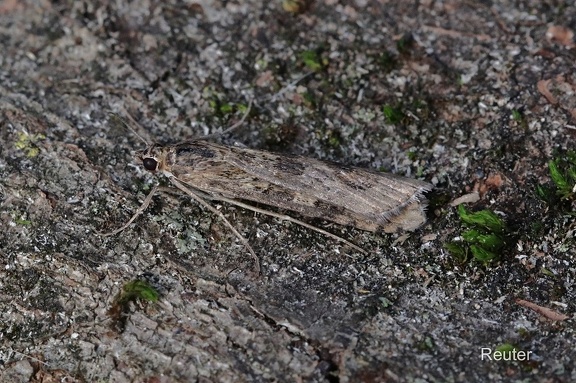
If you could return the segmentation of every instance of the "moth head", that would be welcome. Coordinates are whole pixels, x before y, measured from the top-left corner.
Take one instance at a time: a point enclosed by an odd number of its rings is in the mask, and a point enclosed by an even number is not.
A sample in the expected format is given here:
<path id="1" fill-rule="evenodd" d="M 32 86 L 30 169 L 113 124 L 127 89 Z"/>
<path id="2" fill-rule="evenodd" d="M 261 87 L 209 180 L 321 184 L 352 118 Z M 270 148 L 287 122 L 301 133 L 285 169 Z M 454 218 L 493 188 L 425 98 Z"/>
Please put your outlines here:
<path id="1" fill-rule="evenodd" d="M 151 172 L 155 172 L 162 169 L 165 155 L 163 152 L 163 147 L 159 145 L 153 145 L 143 150 L 138 152 L 137 156 L 141 160 L 143 165 L 145 169 Z"/>

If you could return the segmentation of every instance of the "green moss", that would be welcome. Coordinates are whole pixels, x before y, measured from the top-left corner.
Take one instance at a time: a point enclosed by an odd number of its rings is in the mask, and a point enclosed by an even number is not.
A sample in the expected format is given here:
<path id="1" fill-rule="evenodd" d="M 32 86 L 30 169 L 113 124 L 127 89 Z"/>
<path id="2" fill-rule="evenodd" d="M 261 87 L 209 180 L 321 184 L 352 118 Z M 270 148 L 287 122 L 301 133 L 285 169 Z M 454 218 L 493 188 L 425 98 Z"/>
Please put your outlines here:
<path id="1" fill-rule="evenodd" d="M 36 157 L 40 151 L 36 143 L 47 138 L 42 134 L 33 134 L 31 135 L 26 132 L 19 132 L 17 141 L 15 143 L 15 147 L 20 150 L 24 152 L 27 157 L 31 158 Z"/>
<path id="2" fill-rule="evenodd" d="M 321 55 L 317 51 L 313 50 L 308 50 L 301 53 L 299 57 L 303 64 L 311 70 L 315 72 L 321 71 L 325 67 L 328 65 L 327 59 L 322 59 Z"/>
<path id="3" fill-rule="evenodd" d="M 327 132 L 327 139 L 326 141 L 329 147 L 336 149 L 340 147 L 342 142 L 342 138 L 339 131 L 334 130 L 330 130 L 328 131 Z"/>
<path id="4" fill-rule="evenodd" d="M 535 192 L 537 196 L 555 210 L 572 215 L 576 214 L 573 210 L 573 204 L 576 199 L 576 151 L 569 151 L 563 154 L 558 155 L 548 163 L 549 172 L 552 182 L 544 185 L 540 184 L 535 186 Z"/>
<path id="5" fill-rule="evenodd" d="M 404 120 L 405 116 L 405 115 L 399 107 L 394 107 L 390 105 L 384 105 L 383 108 L 383 113 L 386 119 L 392 124 L 396 124 L 400 123 Z"/>
<path id="6" fill-rule="evenodd" d="M 411 33 L 407 33 L 398 40 L 396 44 L 397 50 L 402 54 L 407 54 L 411 50 L 414 45 L 415 40 Z"/>
<path id="7" fill-rule="evenodd" d="M 387 308 L 393 305 L 393 302 L 388 299 L 389 298 L 383 297 L 379 297 L 380 304 L 382 308 Z"/>
<path id="8" fill-rule="evenodd" d="M 468 227 L 461 235 L 462 241 L 455 241 L 444 244 L 444 248 L 460 263 L 466 262 L 471 254 L 474 259 L 485 264 L 493 260 L 498 259 L 500 254 L 506 246 L 506 242 L 504 236 L 506 229 L 504 221 L 491 211 L 485 210 L 473 213 L 467 211 L 463 205 L 458 205 L 458 211 L 462 224 Z"/>
<path id="9" fill-rule="evenodd" d="M 108 312 L 114 321 L 118 329 L 122 331 L 124 329 L 128 315 L 130 304 L 132 302 L 140 301 L 147 302 L 157 302 L 159 298 L 159 294 L 157 290 L 146 281 L 138 279 L 126 283 L 123 287 L 122 292 L 115 298 L 114 303 Z"/>
<path id="10" fill-rule="evenodd" d="M 242 104 L 236 104 L 236 110 L 243 115 L 244 114 L 245 114 L 248 108 L 248 105 Z"/>
<path id="11" fill-rule="evenodd" d="M 159 296 L 158 292 L 147 282 L 142 280 L 136 280 L 128 282 L 124 285 L 122 293 L 119 298 L 122 301 L 134 301 L 139 299 L 152 302 L 156 302 L 158 300 Z"/>
<path id="12" fill-rule="evenodd" d="M 573 199 L 576 193 L 576 151 L 569 151 L 563 156 L 556 157 L 548 163 L 549 170 L 552 180 L 556 186 L 556 192 L 562 199 Z"/>
<path id="13" fill-rule="evenodd" d="M 409 151 L 407 154 L 407 157 L 412 161 L 416 161 L 418 157 L 417 153 L 413 151 Z"/>
<path id="14" fill-rule="evenodd" d="M 528 129 L 528 122 L 527 120 L 521 111 L 515 109 L 511 111 L 513 112 L 511 117 L 513 121 L 514 121 L 521 127 L 525 130 Z"/>
<path id="15" fill-rule="evenodd" d="M 520 350 L 513 345 L 509 343 L 505 343 L 496 347 L 495 352 L 506 353 L 511 353 L 514 351 L 518 351 Z"/>
<path id="16" fill-rule="evenodd" d="M 398 61 L 396 57 L 394 55 L 387 51 L 384 52 L 378 56 L 377 61 L 378 63 L 381 67 L 384 72 L 389 72 L 396 68 L 398 65 Z"/>
<path id="17" fill-rule="evenodd" d="M 436 348 L 435 342 L 431 336 L 425 335 L 416 345 L 416 346 L 419 351 L 428 352 L 433 352 Z"/>
<path id="18" fill-rule="evenodd" d="M 19 218 L 15 219 L 16 224 L 20 225 L 27 226 L 31 225 L 31 221 Z"/>
<path id="19" fill-rule="evenodd" d="M 540 270 L 541 273 L 546 276 L 554 278 L 555 276 L 553 272 L 543 267 Z"/>
<path id="20" fill-rule="evenodd" d="M 234 108 L 233 107 L 230 103 L 223 102 L 217 98 L 214 98 L 209 101 L 209 104 L 215 115 L 219 117 L 223 117 L 233 112 Z"/>
<path id="21" fill-rule="evenodd" d="M 14 223 L 18 225 L 27 226 L 31 225 L 32 223 L 31 221 L 27 219 L 27 215 L 25 212 L 13 211 L 12 211 L 10 215 Z"/>
<path id="22" fill-rule="evenodd" d="M 498 258 L 498 257 L 497 253 L 492 252 L 478 245 L 472 244 L 471 246 L 470 244 L 470 249 L 474 258 L 475 259 L 483 263 L 487 263 L 493 260 Z"/>
<path id="23" fill-rule="evenodd" d="M 537 185 L 536 188 L 536 193 L 539 198 L 544 201 L 550 204 L 554 197 L 554 190 L 544 185 Z"/>
<path id="24" fill-rule="evenodd" d="M 494 213 L 488 210 L 484 210 L 474 213 L 469 213 L 463 205 L 458 205 L 458 212 L 462 222 L 471 226 L 479 226 L 489 231 L 500 233 L 504 230 L 505 226 L 504 221 Z"/>
<path id="25" fill-rule="evenodd" d="M 468 259 L 469 252 L 469 248 L 462 243 L 453 241 L 448 243 L 444 244 L 444 248 L 455 258 L 458 263 L 465 263 Z"/>

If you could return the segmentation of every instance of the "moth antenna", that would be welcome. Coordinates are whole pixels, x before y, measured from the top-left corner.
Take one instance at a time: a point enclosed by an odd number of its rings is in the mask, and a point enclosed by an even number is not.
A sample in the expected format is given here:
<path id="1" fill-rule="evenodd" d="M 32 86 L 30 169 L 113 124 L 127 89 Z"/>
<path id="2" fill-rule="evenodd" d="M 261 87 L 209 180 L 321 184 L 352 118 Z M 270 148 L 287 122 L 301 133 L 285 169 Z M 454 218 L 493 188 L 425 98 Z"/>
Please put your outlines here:
<path id="1" fill-rule="evenodd" d="M 134 129 L 126 123 L 126 121 L 118 114 L 110 111 L 110 115 L 120 121 L 124 127 L 132 133 L 139 139 L 147 146 L 151 146 L 151 142 L 147 140 Z M 140 123 L 139 125 L 130 114 L 123 108 L 122 109 L 123 113 L 133 125 L 140 127 Z"/>
<path id="2" fill-rule="evenodd" d="M 245 112 L 241 119 L 236 123 L 230 127 L 224 130 L 221 134 L 225 134 L 230 132 L 242 125 L 249 114 L 251 110 L 253 102 L 252 98 L 249 102 Z"/>
<path id="3" fill-rule="evenodd" d="M 223 135 L 231 132 L 241 126 L 245 121 L 251 110 L 253 102 L 253 99 L 251 99 L 248 104 L 247 108 L 242 117 L 239 121 L 223 131 L 219 133 L 215 133 L 207 135 L 200 137 L 200 139 L 206 139 L 221 135 Z"/>
<path id="4" fill-rule="evenodd" d="M 299 82 L 311 75 L 315 73 L 314 71 L 311 71 L 307 73 L 296 79 L 279 90 L 278 92 L 263 99 L 263 101 L 269 101 L 274 102 L 283 94 L 290 89 L 291 89 L 296 86 Z"/>

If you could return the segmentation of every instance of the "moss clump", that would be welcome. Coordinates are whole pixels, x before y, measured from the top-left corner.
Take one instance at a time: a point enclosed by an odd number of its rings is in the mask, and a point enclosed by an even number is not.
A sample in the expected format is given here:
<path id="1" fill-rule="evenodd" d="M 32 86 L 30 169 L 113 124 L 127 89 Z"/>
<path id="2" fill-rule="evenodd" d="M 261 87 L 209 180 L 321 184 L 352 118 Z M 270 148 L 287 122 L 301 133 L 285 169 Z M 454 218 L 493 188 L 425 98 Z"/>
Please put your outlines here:
<path id="1" fill-rule="evenodd" d="M 445 244 L 445 249 L 451 253 L 457 260 L 463 263 L 467 261 L 471 254 L 474 259 L 485 264 L 490 262 L 499 258 L 502 251 L 506 245 L 504 237 L 506 230 L 506 226 L 503 220 L 494 213 L 488 210 L 484 210 L 472 213 L 467 211 L 464 206 L 458 205 L 458 211 L 461 222 L 468 228 L 461 235 L 461 241 L 453 241 Z"/>
<path id="2" fill-rule="evenodd" d="M 123 287 L 122 292 L 119 293 L 108 313 L 112 318 L 117 328 L 121 331 L 125 328 L 126 322 L 130 308 L 130 303 L 138 301 L 147 302 L 157 302 L 159 298 L 159 294 L 157 290 L 146 281 L 138 279 L 126 283 Z"/>

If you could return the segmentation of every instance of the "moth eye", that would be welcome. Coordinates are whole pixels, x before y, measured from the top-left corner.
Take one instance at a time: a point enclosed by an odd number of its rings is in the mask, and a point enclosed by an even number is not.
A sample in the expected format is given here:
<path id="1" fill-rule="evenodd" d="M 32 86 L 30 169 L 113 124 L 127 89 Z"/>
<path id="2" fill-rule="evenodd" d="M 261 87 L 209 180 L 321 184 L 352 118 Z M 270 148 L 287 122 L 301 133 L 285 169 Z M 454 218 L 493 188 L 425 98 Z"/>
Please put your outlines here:
<path id="1" fill-rule="evenodd" d="M 157 170 L 158 162 L 153 158 L 148 157 L 143 159 L 143 165 L 146 169 L 150 171 L 154 171 Z"/>

